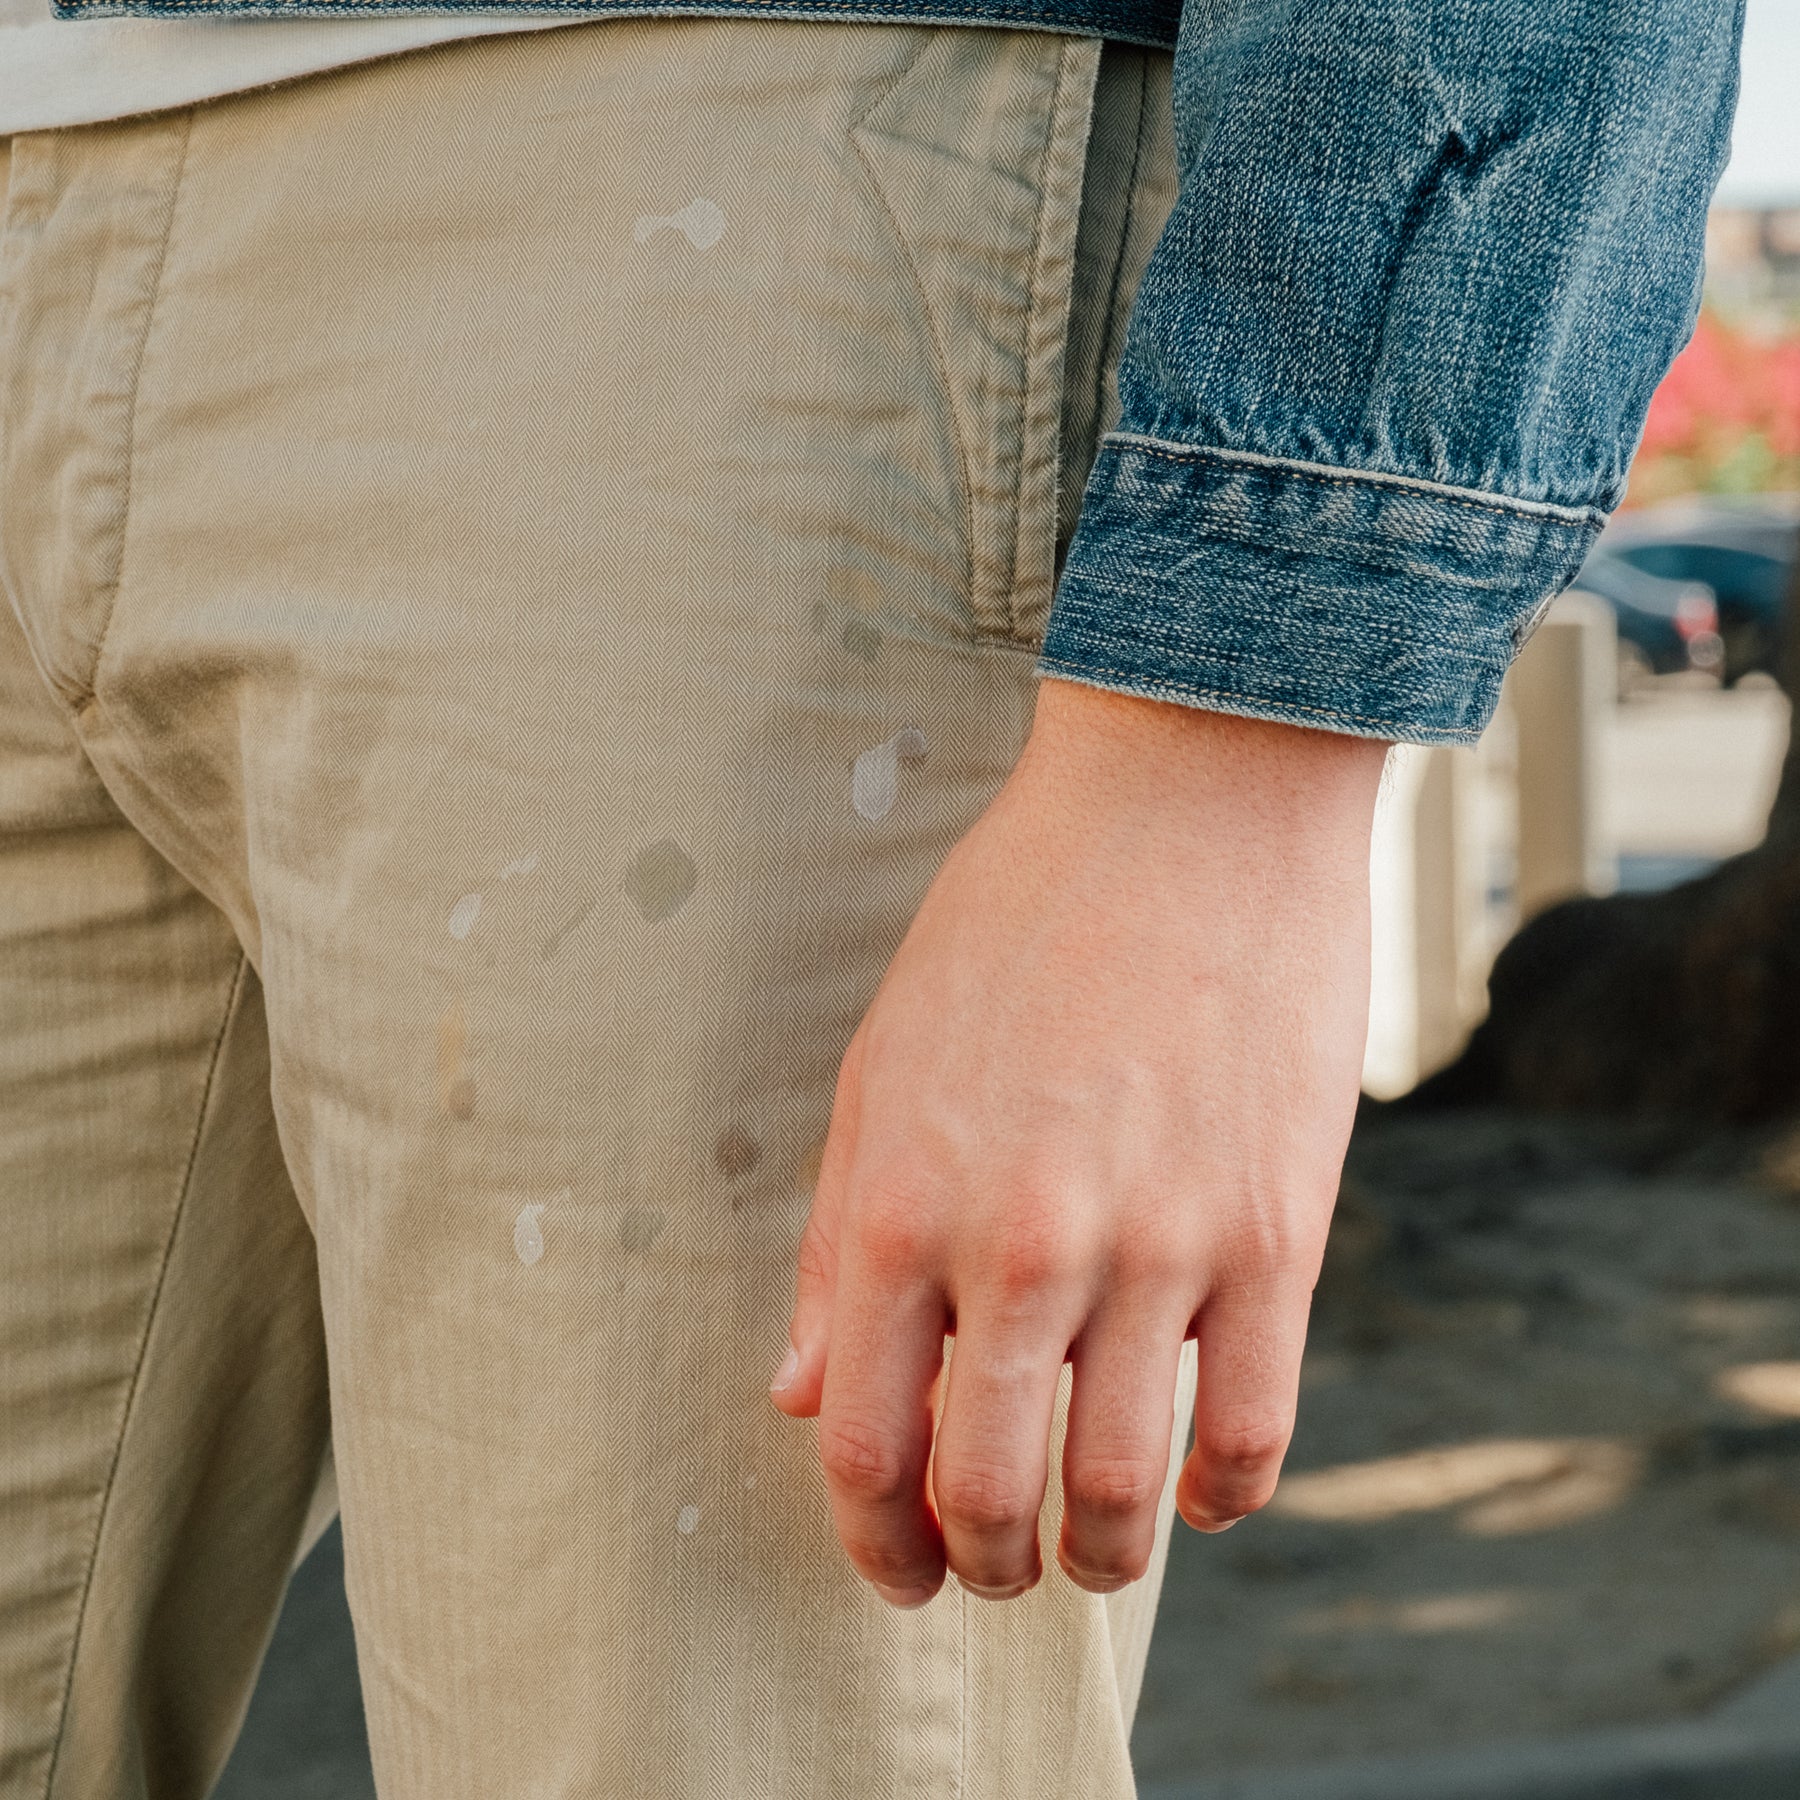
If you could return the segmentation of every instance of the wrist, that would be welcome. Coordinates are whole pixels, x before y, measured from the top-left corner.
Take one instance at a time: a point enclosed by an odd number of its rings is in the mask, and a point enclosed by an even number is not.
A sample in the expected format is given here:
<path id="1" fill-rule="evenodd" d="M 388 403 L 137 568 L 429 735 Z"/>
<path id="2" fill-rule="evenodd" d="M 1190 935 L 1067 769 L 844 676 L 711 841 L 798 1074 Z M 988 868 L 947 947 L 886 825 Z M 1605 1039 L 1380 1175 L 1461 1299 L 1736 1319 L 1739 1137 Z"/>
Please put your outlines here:
<path id="1" fill-rule="evenodd" d="M 1365 845 L 1388 744 L 1276 721 L 1225 714 L 1048 677 L 1041 680 L 1032 732 L 1019 770 L 1029 783 L 1056 791 L 1062 804 L 1116 817 L 1155 820 L 1215 837 L 1235 821 L 1258 833 Z"/>

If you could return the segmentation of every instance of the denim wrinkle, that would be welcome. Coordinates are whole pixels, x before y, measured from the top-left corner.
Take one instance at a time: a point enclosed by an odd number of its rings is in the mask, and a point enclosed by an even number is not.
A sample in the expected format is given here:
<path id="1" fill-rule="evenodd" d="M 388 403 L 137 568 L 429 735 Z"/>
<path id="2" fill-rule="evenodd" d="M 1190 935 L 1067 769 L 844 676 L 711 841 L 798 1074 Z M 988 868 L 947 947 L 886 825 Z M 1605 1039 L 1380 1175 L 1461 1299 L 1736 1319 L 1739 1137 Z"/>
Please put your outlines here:
<path id="1" fill-rule="evenodd" d="M 1728 147 L 1742 10 L 1736 0 L 1649 0 L 1627 9 L 1592 0 L 1557 6 L 1438 0 L 1188 0 L 1175 61 L 1175 122 L 1181 192 L 1138 293 L 1120 369 L 1121 418 L 1094 465 L 1046 636 L 1040 672 L 1206 707 L 1406 741 L 1469 743 L 1489 720 L 1506 667 L 1619 500 L 1653 389 L 1691 331 L 1698 310 L 1706 209 Z"/>

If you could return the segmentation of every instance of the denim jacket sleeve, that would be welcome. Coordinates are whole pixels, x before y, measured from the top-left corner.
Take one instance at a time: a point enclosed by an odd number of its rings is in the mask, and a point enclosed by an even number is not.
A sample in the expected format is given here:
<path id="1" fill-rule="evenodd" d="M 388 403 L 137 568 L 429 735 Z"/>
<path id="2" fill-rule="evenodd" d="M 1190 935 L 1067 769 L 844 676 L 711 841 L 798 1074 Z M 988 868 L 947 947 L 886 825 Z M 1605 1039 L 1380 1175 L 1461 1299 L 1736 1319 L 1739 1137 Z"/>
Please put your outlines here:
<path id="1" fill-rule="evenodd" d="M 1705 212 L 1723 161 L 1736 90 L 1739 0 L 1187 0 L 1174 67 L 1180 194 L 1137 295 L 1119 373 L 1121 419 L 1098 453 L 1048 625 L 1040 672 L 1205 708 L 1420 743 L 1473 741 L 1488 720 L 1509 662 L 1617 503 L 1654 386 L 1691 330 L 1698 306 Z"/>

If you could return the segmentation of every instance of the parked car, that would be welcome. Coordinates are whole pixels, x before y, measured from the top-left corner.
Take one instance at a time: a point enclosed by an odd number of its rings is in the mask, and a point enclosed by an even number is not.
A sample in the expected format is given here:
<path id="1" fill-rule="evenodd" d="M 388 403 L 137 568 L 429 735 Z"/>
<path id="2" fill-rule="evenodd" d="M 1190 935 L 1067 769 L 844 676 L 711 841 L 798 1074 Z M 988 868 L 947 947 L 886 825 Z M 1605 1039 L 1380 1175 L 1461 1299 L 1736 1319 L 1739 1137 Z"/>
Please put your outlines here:
<path id="1" fill-rule="evenodd" d="M 1713 588 L 1701 581 L 1668 579 L 1643 570 L 1601 545 L 1590 555 L 1573 584 L 1610 605 L 1617 621 L 1621 692 L 1649 676 L 1696 670 L 1717 678 L 1723 673 L 1725 649 L 1719 628 L 1719 611 Z"/>
<path id="2" fill-rule="evenodd" d="M 1800 538 L 1800 496 L 1786 495 L 1730 499 L 1714 496 L 1696 497 L 1621 515 L 1609 524 L 1576 583 L 1612 601 L 1602 584 L 1625 590 L 1609 565 L 1620 564 L 1643 576 L 1672 584 L 1702 585 L 1710 592 L 1717 613 L 1713 625 L 1723 650 L 1716 672 L 1729 685 L 1752 671 L 1775 672 L 1780 655 L 1786 600 Z M 1621 641 L 1639 642 L 1629 633 L 1624 602 L 1612 600 L 1619 614 Z M 1652 668 L 1662 673 L 1670 653 L 1665 643 L 1662 661 L 1646 649 Z M 1690 654 L 1686 666 L 1702 666 Z"/>

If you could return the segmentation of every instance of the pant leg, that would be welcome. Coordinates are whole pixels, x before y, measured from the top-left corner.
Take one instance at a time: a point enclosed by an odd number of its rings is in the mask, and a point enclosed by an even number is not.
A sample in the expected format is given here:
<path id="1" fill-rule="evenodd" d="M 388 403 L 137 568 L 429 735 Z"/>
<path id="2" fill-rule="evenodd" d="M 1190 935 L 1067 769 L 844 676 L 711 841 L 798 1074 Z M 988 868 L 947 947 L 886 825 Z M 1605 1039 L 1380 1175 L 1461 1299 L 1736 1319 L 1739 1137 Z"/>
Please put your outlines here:
<path id="1" fill-rule="evenodd" d="M 43 682 L 11 610 L 0 605 L 0 1796 L 13 1800 L 202 1796 L 224 1761 L 279 1601 L 326 1436 L 323 1352 L 312 1241 L 281 1167 L 268 1095 L 268 1049 L 259 987 L 227 922 L 122 817 Z M 75 455 L 59 464 L 70 519 L 107 477 Z M 0 378 L 10 384 L 14 351 L 0 325 Z M 13 227 L 36 217 L 16 182 Z M 0 241 L 0 267 L 18 246 L 10 230 Z"/>
<path id="2" fill-rule="evenodd" d="M 940 860 L 1005 778 L 1026 732 L 1057 531 L 1057 455 L 1078 365 L 1101 414 L 1104 355 L 1065 357 L 1074 263 L 1112 271 L 1082 345 L 1112 334 L 1164 168 L 1129 127 L 1146 203 L 1076 244 L 1098 46 L 1045 34 L 692 19 L 633 22 L 455 46 L 198 109 L 187 126 L 136 393 L 129 517 L 116 589 L 77 630 L 45 601 L 38 626 L 81 739 L 138 826 L 231 916 L 267 989 L 276 1111 L 290 1170 L 317 1227 L 349 1580 L 378 1775 L 386 1797 L 1128 1794 L 1127 1729 L 1149 1621 L 1143 1595 L 1108 1603 L 1061 1579 L 1002 1609 L 947 1591 L 913 1616 L 870 1600 L 834 1545 L 810 1436 L 766 1404 L 838 1057 Z M 1146 89 L 1144 59 L 1106 87 L 1110 106 Z"/>

